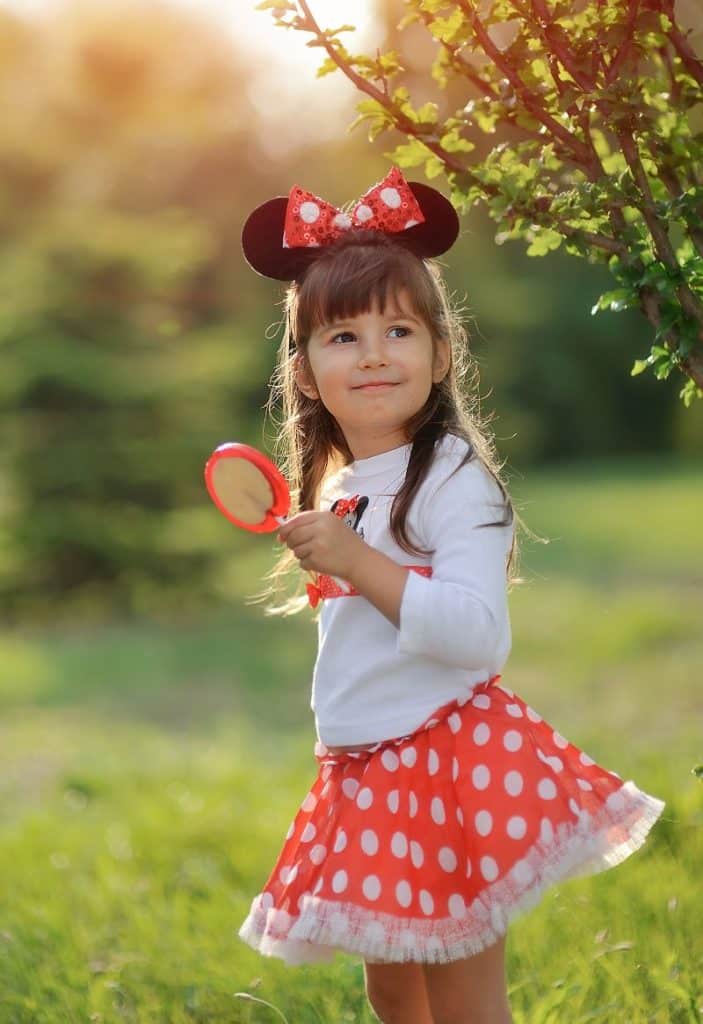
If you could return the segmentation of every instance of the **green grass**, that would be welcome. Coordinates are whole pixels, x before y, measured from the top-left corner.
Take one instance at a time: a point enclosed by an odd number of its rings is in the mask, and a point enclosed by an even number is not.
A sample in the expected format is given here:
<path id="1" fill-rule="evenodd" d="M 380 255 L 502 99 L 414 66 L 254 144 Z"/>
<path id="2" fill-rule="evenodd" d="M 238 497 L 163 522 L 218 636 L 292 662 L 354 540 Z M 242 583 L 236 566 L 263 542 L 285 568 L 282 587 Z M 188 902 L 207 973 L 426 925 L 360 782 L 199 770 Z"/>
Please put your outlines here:
<path id="1" fill-rule="evenodd" d="M 306 617 L 270 621 L 240 598 L 257 583 L 253 575 L 237 581 L 238 597 L 200 623 L 82 626 L 78 621 L 0 634 L 0 1024 L 265 1022 L 282 1020 L 273 1008 L 235 995 L 244 992 L 277 1007 L 290 1024 L 371 1024 L 359 960 L 340 955 L 332 965 L 294 968 L 258 956 L 237 938 L 237 929 L 265 878 L 315 769 L 308 691 L 315 630 Z M 700 867 L 703 857 L 703 786 L 691 772 L 701 753 L 700 667 L 703 660 L 703 560 L 700 555 L 701 466 L 630 465 L 565 468 L 512 484 L 530 526 L 552 542 L 525 545 L 522 570 L 525 581 L 512 592 L 514 647 L 503 680 L 598 761 L 668 802 L 645 848 L 614 870 L 554 888 L 510 929 L 508 945 L 509 984 L 515 1024 L 673 1024 L 700 1021 L 703 1002 Z M 249 572 L 263 566 L 269 544 L 254 537 Z"/>

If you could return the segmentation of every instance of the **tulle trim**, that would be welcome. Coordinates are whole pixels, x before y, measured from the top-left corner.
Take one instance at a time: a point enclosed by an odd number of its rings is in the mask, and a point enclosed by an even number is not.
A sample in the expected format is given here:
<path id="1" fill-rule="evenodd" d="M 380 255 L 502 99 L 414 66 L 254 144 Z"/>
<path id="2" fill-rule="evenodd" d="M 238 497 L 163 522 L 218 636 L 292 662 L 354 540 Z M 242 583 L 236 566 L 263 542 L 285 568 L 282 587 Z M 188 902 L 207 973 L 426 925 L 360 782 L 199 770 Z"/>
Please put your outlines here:
<path id="1" fill-rule="evenodd" d="M 503 937 L 512 918 L 535 905 L 548 887 L 574 877 L 598 873 L 621 863 L 642 845 L 664 807 L 664 802 L 638 789 L 630 780 L 611 796 L 610 806 L 604 805 L 595 816 L 582 811 L 574 824 L 559 824 L 551 841 L 538 840 L 504 877 L 487 887 L 466 909 L 461 918 L 406 918 L 378 912 L 350 903 L 324 900 L 305 894 L 301 897 L 299 915 L 264 906 L 264 893 L 256 897 L 238 935 L 261 954 L 279 957 L 290 966 L 329 960 L 339 951 L 360 955 L 370 962 L 408 962 L 444 963 L 474 955 Z M 612 806 L 619 803 L 618 793 L 623 799 L 618 811 Z"/>

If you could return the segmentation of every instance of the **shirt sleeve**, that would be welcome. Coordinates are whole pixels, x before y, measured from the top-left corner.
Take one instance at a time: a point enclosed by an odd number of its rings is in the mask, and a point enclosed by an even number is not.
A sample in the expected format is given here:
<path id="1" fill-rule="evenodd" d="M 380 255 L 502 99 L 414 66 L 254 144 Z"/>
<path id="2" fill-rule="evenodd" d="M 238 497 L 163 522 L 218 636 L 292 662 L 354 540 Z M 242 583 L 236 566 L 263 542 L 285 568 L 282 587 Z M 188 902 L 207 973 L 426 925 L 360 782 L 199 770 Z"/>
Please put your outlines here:
<path id="1" fill-rule="evenodd" d="M 508 514 L 500 487 L 477 458 L 452 473 L 453 466 L 448 466 L 438 486 L 430 488 L 419 509 L 422 545 L 433 550 L 431 579 L 412 572 L 408 574 L 401 602 L 397 647 L 399 652 L 427 656 L 470 670 L 485 668 L 496 671 L 502 666 L 510 649 L 510 630 L 507 601 L 507 561 L 512 541 L 513 525 L 499 526 L 481 525 L 505 521 Z"/>

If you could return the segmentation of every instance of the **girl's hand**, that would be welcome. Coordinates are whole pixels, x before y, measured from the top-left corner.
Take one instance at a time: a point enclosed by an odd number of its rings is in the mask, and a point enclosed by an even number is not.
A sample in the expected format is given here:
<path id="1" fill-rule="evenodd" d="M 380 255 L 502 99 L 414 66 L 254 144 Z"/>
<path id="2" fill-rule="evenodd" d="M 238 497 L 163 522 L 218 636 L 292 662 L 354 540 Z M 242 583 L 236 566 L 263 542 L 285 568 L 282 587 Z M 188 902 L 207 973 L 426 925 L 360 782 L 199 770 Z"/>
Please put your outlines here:
<path id="1" fill-rule="evenodd" d="M 354 530 L 333 513 L 329 511 L 305 511 L 292 517 L 280 528 L 279 538 L 294 554 L 303 569 L 316 571 L 346 579 L 351 572 L 354 561 L 358 556 L 360 548 L 366 548 L 365 543 Z"/>

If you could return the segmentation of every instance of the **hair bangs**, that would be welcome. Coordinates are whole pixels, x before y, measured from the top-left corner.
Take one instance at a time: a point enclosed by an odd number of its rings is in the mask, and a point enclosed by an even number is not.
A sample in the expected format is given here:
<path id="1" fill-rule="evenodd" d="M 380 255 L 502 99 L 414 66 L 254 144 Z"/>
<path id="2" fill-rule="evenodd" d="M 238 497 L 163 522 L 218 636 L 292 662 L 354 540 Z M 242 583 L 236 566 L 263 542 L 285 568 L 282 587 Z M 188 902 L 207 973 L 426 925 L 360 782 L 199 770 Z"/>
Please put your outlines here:
<path id="1" fill-rule="evenodd" d="M 312 263 L 296 287 L 289 306 L 292 333 L 297 345 L 305 345 L 315 329 L 343 320 L 352 318 L 376 308 L 384 315 L 387 309 L 420 317 L 434 333 L 437 316 L 435 291 L 428 267 L 415 255 L 383 238 L 374 238 L 354 244 L 345 239 L 346 244 L 331 248 Z M 403 304 L 401 292 L 410 297 L 410 309 L 407 298 Z"/>

